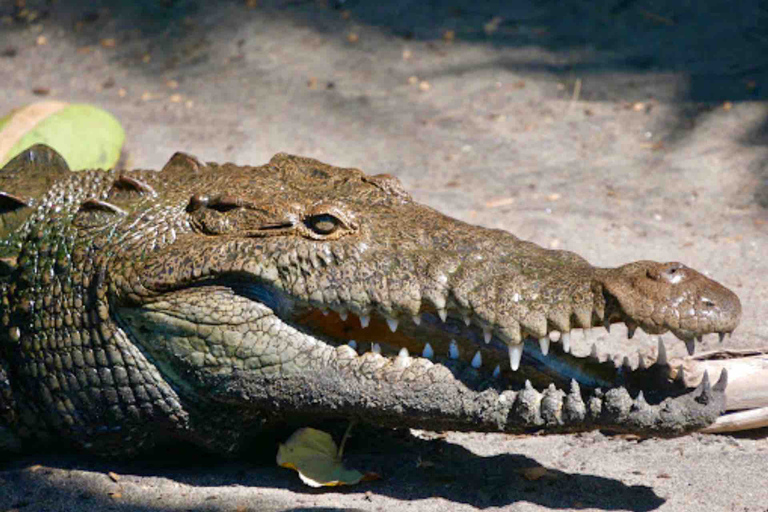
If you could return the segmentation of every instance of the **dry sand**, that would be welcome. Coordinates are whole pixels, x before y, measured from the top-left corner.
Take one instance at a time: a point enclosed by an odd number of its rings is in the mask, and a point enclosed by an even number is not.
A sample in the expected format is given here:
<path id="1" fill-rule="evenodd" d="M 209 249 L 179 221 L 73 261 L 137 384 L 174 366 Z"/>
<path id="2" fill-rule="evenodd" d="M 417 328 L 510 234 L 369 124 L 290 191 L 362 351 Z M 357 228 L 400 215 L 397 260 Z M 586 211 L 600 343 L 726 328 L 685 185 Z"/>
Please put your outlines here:
<path id="1" fill-rule="evenodd" d="M 397 175 L 418 200 L 464 220 L 507 230 L 544 246 L 576 251 L 596 265 L 614 265 L 637 259 L 679 260 L 714 277 L 739 293 L 744 307 L 743 323 L 728 343 L 737 348 L 768 346 L 768 158 L 768 39 L 768 12 L 759 1 L 703 1 L 675 8 L 664 2 L 495 2 L 353 1 L 283 2 L 101 1 L 83 9 L 75 0 L 27 1 L 28 12 L 14 19 L 10 0 L 0 6 L 0 113 L 41 98 L 93 103 L 115 113 L 127 129 L 127 166 L 157 169 L 178 149 L 211 161 L 262 164 L 278 151 L 302 154 L 340 165 Z M 380 472 L 384 479 L 343 490 L 312 490 L 301 485 L 295 474 L 272 465 L 272 444 L 248 462 L 231 462 L 170 453 L 128 463 L 99 461 L 66 454 L 40 454 L 0 463 L 0 510 L 276 510 L 569 510 L 768 511 L 768 443 L 763 432 L 749 437 L 696 435 L 674 440 L 640 440 L 597 433 L 551 437 L 387 432 L 359 428 L 347 450 L 351 465 Z M 629 342 L 618 329 L 598 344 L 604 354 L 636 360 L 638 350 L 652 354 L 653 344 L 643 335 Z M 682 356 L 684 345 L 669 339 L 668 350 Z M 703 349 L 718 346 L 713 336 Z"/>

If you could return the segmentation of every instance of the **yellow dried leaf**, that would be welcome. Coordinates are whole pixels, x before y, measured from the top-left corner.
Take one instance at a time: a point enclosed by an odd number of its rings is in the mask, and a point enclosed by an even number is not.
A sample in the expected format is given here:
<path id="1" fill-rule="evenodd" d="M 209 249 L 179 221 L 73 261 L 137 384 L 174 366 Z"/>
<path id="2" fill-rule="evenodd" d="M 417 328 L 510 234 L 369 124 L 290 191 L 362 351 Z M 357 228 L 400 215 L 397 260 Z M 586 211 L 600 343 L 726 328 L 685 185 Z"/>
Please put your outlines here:
<path id="1" fill-rule="evenodd" d="M 304 483 L 312 487 L 348 485 L 354 485 L 365 479 L 366 481 L 377 477 L 374 475 L 364 475 L 358 471 L 345 469 L 339 457 L 337 447 L 330 434 L 311 428 L 303 428 L 296 431 L 284 444 L 280 444 L 277 456 L 277 462 L 279 466 L 296 470 Z"/>

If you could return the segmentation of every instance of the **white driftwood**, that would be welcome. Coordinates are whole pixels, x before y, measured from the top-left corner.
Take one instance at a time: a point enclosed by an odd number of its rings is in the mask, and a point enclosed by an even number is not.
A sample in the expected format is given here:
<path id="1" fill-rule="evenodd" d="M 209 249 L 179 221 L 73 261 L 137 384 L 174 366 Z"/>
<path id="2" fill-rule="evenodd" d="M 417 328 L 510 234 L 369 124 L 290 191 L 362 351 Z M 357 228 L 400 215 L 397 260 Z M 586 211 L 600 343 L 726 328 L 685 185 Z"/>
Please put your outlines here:
<path id="1" fill-rule="evenodd" d="M 707 352 L 683 359 L 675 358 L 670 361 L 670 378 L 676 378 L 681 364 L 684 370 L 684 381 L 687 386 L 694 387 L 698 385 L 703 377 L 704 371 L 708 372 L 711 382 L 716 382 L 724 368 L 728 370 L 728 384 L 726 390 L 727 411 L 736 411 L 768 407 L 768 349 L 760 350 L 723 350 Z"/>
<path id="2" fill-rule="evenodd" d="M 723 369 L 728 371 L 728 384 L 725 391 L 727 413 L 723 415 L 712 425 L 700 431 L 706 433 L 722 433 L 749 430 L 768 427 L 768 349 L 758 349 L 756 350 L 720 350 L 702 353 L 682 359 L 676 358 L 670 360 L 670 379 L 677 378 L 682 365 L 683 370 L 683 380 L 687 386 L 694 387 L 699 384 L 706 370 L 712 383 L 717 381 Z"/>

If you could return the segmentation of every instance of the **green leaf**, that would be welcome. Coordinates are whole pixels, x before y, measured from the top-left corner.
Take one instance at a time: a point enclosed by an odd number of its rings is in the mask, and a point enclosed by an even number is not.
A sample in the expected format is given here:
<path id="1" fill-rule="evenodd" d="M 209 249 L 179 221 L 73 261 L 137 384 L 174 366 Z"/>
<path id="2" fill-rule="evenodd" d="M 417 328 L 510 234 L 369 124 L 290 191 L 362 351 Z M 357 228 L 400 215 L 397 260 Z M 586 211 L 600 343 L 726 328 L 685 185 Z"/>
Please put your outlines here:
<path id="1" fill-rule="evenodd" d="M 120 157 L 125 137 L 124 130 L 115 117 L 103 110 L 89 104 L 71 104 L 54 101 L 47 101 L 31 104 L 17 109 L 0 119 L 0 168 L 14 157 L 32 145 L 40 143 L 48 145 L 61 154 L 72 170 L 95 169 L 109 169 L 117 165 Z"/>

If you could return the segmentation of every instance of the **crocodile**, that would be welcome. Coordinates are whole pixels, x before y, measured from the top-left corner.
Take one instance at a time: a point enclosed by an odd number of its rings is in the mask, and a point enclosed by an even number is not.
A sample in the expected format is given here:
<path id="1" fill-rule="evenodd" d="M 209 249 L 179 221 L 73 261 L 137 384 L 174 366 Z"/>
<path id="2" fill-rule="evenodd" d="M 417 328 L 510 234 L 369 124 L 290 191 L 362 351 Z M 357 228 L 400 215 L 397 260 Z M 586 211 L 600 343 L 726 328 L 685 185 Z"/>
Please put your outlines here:
<path id="1" fill-rule="evenodd" d="M 295 423 L 354 419 L 379 426 L 444 430 L 557 433 L 601 429 L 650 436 L 678 436 L 711 424 L 724 409 L 725 371 L 713 385 L 707 375 L 694 390 L 671 378 L 662 340 L 655 364 L 632 369 L 601 358 L 594 349 L 589 357 L 575 357 L 570 348 L 573 328 L 589 332 L 623 322 L 630 339 L 637 328 L 654 335 L 672 333 L 692 350 L 705 334 L 729 335 L 739 323 L 742 308 L 735 293 L 682 263 L 639 261 L 614 268 L 595 267 L 573 252 L 546 249 L 502 231 L 467 224 L 414 201 L 395 177 L 328 165 L 310 158 L 279 154 L 260 167 L 207 163 L 177 152 L 161 170 L 70 172 L 64 159 L 48 146 L 35 145 L 13 159 L 0 172 L 0 451 L 10 452 L 61 443 L 107 456 L 136 455 L 161 442 L 182 440 L 219 454 L 234 454 L 269 428 Z"/>

